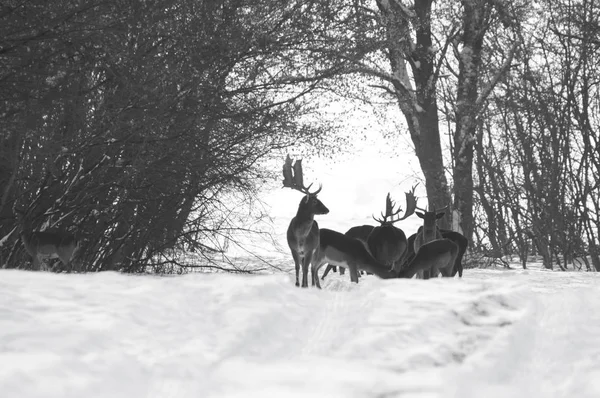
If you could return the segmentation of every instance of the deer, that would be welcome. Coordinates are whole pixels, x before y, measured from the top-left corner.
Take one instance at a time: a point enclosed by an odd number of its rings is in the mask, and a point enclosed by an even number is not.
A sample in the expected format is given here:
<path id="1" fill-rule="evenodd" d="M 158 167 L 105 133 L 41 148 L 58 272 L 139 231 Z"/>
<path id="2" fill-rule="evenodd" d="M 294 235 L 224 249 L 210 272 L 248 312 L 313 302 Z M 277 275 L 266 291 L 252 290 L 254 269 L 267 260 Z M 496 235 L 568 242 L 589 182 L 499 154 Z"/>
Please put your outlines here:
<path id="1" fill-rule="evenodd" d="M 317 253 L 319 249 L 320 239 L 320 235 L 318 223 L 314 219 L 314 215 L 324 215 L 329 213 L 329 209 L 316 197 L 322 190 L 321 184 L 316 191 L 310 193 L 311 183 L 307 188 L 304 184 L 302 166 L 301 160 L 296 160 L 292 166 L 293 161 L 288 154 L 283 167 L 283 187 L 287 187 L 299 191 L 305 195 L 300 201 L 296 215 L 292 219 L 287 230 L 287 241 L 295 264 L 296 286 L 300 287 L 299 278 L 299 270 L 302 265 L 302 288 L 308 288 L 308 273 L 309 265 L 314 264 Z M 311 276 L 314 285 L 314 275 Z M 311 271 L 313 271 L 314 267 L 311 267 Z"/>
<path id="2" fill-rule="evenodd" d="M 451 230 L 443 229 L 439 229 L 441 234 L 444 239 L 448 239 L 454 242 L 458 246 L 459 250 L 458 254 L 455 260 L 453 269 L 451 277 L 454 277 L 457 273 L 461 279 L 463 272 L 462 259 L 468 247 L 469 242 L 467 238 L 462 234 L 458 232 Z"/>
<path id="3" fill-rule="evenodd" d="M 444 238 L 437 225 L 437 220 L 444 216 L 448 206 L 436 211 L 435 207 L 430 211 L 416 207 L 419 211 L 414 212 L 417 216 L 423 219 L 423 226 L 419 228 L 414 240 L 414 250 L 416 255 L 422 247 L 429 242 L 436 240 L 444 239 Z M 446 264 L 442 264 L 431 268 L 429 273 L 426 269 L 423 273 L 423 279 L 429 279 L 430 276 L 436 277 L 440 272 L 444 278 L 453 276 L 453 270 L 455 261 L 458 256 L 458 250 L 459 246 L 455 243 L 457 251 L 452 261 Z"/>
<path id="4" fill-rule="evenodd" d="M 392 224 L 407 218 L 413 214 L 416 208 L 417 201 L 414 193 L 416 188 L 416 184 L 410 191 L 405 193 L 407 206 L 404 216 L 395 218 L 402 210 L 401 206 L 394 210 L 396 206 L 389 192 L 386 198 L 386 212 L 381 214 L 381 220 L 372 215 L 374 220 L 381 224 L 377 227 L 367 225 L 352 227 L 344 235 L 358 239 L 366 245 L 367 249 L 371 255 L 391 268 L 394 267 L 398 272 L 402 265 L 402 260 L 406 254 L 407 244 L 406 234 L 400 229 Z M 329 264 L 324 273 L 322 280 L 335 265 Z M 342 266 L 340 269 L 340 275 L 344 274 Z"/>
<path id="5" fill-rule="evenodd" d="M 383 279 L 402 278 L 412 278 L 417 272 L 434 267 L 439 267 L 453 260 L 457 253 L 458 247 L 454 242 L 444 239 L 435 240 L 424 245 L 424 250 L 419 251 L 408 265 L 399 271 L 392 268 L 374 258 L 360 240 L 352 238 L 333 230 L 322 228 L 320 232 L 319 250 L 312 264 L 313 269 L 311 273 L 313 278 L 313 282 L 319 289 L 321 288 L 317 271 L 326 263 L 345 267 L 349 269 L 351 282 L 358 283 L 358 271 L 363 270 L 371 273 Z"/>
<path id="6" fill-rule="evenodd" d="M 32 258 L 34 270 L 40 271 L 43 260 L 48 259 L 58 258 L 68 272 L 72 272 L 72 266 L 71 261 L 75 252 L 79 247 L 79 242 L 73 234 L 61 231 L 33 231 L 29 221 L 24 212 L 16 210 L 16 213 L 21 225 L 20 237 L 26 251 Z"/>
<path id="7" fill-rule="evenodd" d="M 356 226 L 349 229 L 344 235 L 353 238 L 360 240 L 363 244 L 369 250 L 367 241 L 370 234 L 375 227 L 370 225 L 364 225 L 360 226 Z M 336 266 L 329 263 L 321 279 L 323 280 L 331 270 L 336 270 Z M 345 275 L 345 268 L 340 266 L 339 271 L 340 275 Z"/>
<path id="8" fill-rule="evenodd" d="M 468 241 L 466 237 L 460 233 L 455 231 L 439 228 L 438 228 L 442 238 L 451 240 L 459 246 L 459 251 L 454 263 L 452 274 L 453 278 L 458 273 L 459 277 L 462 277 L 463 270 L 462 259 L 468 246 Z M 417 235 L 422 233 L 422 227 L 420 227 L 417 233 L 412 234 L 408 239 L 408 244 L 407 255 L 404 260 L 405 264 L 409 263 L 415 255 L 414 242 Z"/>
<path id="9" fill-rule="evenodd" d="M 416 188 L 416 184 L 410 191 L 405 193 L 406 197 L 406 209 L 403 216 L 395 218 L 402 210 L 400 206 L 394 211 L 395 203 L 391 198 L 389 192 L 386 198 L 386 213 L 381 213 L 381 219 L 373 217 L 374 220 L 380 223 L 380 226 L 374 228 L 368 237 L 368 247 L 375 258 L 399 272 L 402 265 L 402 261 L 406 254 L 407 248 L 407 239 L 405 234 L 402 229 L 396 227 L 392 224 L 405 219 L 412 215 L 416 211 L 417 200 L 414 194 Z"/>

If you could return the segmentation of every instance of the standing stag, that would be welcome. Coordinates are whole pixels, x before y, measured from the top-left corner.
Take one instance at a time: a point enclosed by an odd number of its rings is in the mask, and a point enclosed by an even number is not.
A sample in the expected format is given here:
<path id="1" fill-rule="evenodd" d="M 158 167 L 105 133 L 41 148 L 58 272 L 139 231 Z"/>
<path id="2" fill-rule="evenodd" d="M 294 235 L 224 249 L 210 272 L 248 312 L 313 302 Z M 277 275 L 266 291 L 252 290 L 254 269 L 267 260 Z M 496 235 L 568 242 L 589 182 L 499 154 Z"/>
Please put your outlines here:
<path id="1" fill-rule="evenodd" d="M 313 265 L 311 269 L 314 273 L 314 261 L 319 248 L 320 236 L 318 223 L 314 220 L 314 216 L 320 214 L 326 214 L 330 211 L 316 196 L 322 189 L 321 185 L 315 192 L 308 192 L 312 184 L 307 187 L 304 186 L 301 160 L 297 160 L 292 167 L 292 160 L 288 155 L 283 167 L 283 186 L 302 192 L 306 196 L 300 200 L 296 216 L 292 218 L 287 231 L 287 240 L 295 263 L 296 279 L 296 286 L 300 286 L 299 281 L 299 269 L 301 264 L 303 273 L 302 282 L 302 288 L 308 288 L 308 272 L 309 264 Z M 315 277 L 313 273 L 312 278 L 314 284 Z"/>
<path id="2" fill-rule="evenodd" d="M 394 211 L 395 204 L 392 200 L 389 193 L 386 198 L 386 214 L 381 213 L 382 218 L 380 219 L 373 217 L 375 221 L 379 222 L 380 226 L 374 228 L 368 237 L 368 247 L 375 258 L 399 272 L 404 258 L 407 250 L 407 239 L 405 234 L 401 229 L 394 226 L 393 224 L 409 217 L 415 212 L 417 202 L 414 193 L 416 186 L 414 186 L 411 191 L 405 193 L 407 206 L 404 216 L 393 219 L 402 211 L 401 207 Z"/>

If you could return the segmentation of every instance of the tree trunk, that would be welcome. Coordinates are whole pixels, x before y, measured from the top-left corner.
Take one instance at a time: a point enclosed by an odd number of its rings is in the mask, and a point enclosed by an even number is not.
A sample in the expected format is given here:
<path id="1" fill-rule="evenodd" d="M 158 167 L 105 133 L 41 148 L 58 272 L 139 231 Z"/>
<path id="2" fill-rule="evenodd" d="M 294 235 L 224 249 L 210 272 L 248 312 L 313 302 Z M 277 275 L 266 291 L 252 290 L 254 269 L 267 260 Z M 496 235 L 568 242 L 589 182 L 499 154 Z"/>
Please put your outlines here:
<path id="1" fill-rule="evenodd" d="M 454 214 L 455 220 L 464 236 L 471 241 L 473 229 L 473 146 L 476 139 L 477 117 L 479 111 L 478 96 L 478 89 L 482 50 L 484 37 L 487 30 L 490 9 L 486 1 L 474 0 L 463 0 L 463 28 L 462 47 L 459 58 L 459 71 L 456 108 L 456 126 L 454 134 L 454 151 L 453 155 L 454 165 L 453 175 L 454 185 Z"/>
<path id="2" fill-rule="evenodd" d="M 442 208 L 451 202 L 444 169 L 439 130 L 437 100 L 437 81 L 435 53 L 430 50 L 433 48 L 431 26 L 431 0 L 416 0 L 413 13 L 393 2 L 381 1 L 377 0 L 377 4 L 382 14 L 386 30 L 388 55 L 392 72 L 394 87 L 399 106 L 406 119 L 411 138 L 425 178 L 427 194 L 430 207 Z M 413 28 L 416 32 L 416 44 L 412 44 L 411 33 Z M 447 218 L 439 223 L 441 227 L 448 228 L 449 224 Z M 409 64 L 411 69 L 413 80 L 409 74 Z"/>

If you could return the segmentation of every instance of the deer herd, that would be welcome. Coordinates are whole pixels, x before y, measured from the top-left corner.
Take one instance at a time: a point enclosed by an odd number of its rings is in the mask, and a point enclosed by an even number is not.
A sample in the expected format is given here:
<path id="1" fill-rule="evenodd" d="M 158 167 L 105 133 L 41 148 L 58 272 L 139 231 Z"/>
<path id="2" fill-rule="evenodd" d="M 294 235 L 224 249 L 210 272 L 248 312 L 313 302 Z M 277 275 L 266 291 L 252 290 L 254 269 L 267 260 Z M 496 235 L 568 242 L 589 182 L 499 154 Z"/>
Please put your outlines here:
<path id="1" fill-rule="evenodd" d="M 311 284 L 320 288 L 319 269 L 328 263 L 323 279 L 334 266 L 339 268 L 340 274 L 344 274 L 344 269 L 348 269 L 351 281 L 358 283 L 359 271 L 365 271 L 384 279 L 397 278 L 411 278 L 415 276 L 426 279 L 440 275 L 444 277 L 462 276 L 462 258 L 468 245 L 467 239 L 458 232 L 442 229 L 437 226 L 437 220 L 444 216 L 446 208 L 427 210 L 417 207 L 417 199 L 414 194 L 416 186 L 406 193 L 406 209 L 402 217 L 397 216 L 403 210 L 399 207 L 395 210 L 395 204 L 390 195 L 387 195 L 385 213 L 381 212 L 381 218 L 374 218 L 380 226 L 363 225 L 350 228 L 345 234 L 329 229 L 319 227 L 313 216 L 326 214 L 330 211 L 317 197 L 323 186 L 310 193 L 311 183 L 307 188 L 304 184 L 301 160 L 293 161 L 288 154 L 283 167 L 283 186 L 302 192 L 305 196 L 300 201 L 296 215 L 292 218 L 287 231 L 287 240 L 295 263 L 296 279 L 296 286 L 308 287 L 308 272 L 310 264 Z M 416 233 L 407 238 L 404 232 L 393 224 L 414 214 L 423 219 L 423 224 Z M 300 265 L 302 269 L 302 285 L 299 279 Z"/>

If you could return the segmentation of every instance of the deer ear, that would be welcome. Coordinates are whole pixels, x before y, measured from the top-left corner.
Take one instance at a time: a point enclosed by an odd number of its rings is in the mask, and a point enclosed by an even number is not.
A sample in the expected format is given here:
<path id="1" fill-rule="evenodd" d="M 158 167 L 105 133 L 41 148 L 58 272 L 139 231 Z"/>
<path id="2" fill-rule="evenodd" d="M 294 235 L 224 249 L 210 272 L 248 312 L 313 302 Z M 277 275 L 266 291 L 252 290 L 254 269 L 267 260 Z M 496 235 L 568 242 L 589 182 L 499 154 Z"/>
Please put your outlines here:
<path id="1" fill-rule="evenodd" d="M 445 212 L 441 212 L 441 213 L 436 214 L 436 219 L 439 219 L 445 215 Z"/>
<path id="2" fill-rule="evenodd" d="M 310 194 L 308 193 L 305 195 L 304 202 L 307 203 L 309 202 Z"/>
<path id="3" fill-rule="evenodd" d="M 424 214 L 421 212 L 415 212 L 415 213 L 418 217 L 423 219 L 424 218 Z"/>

